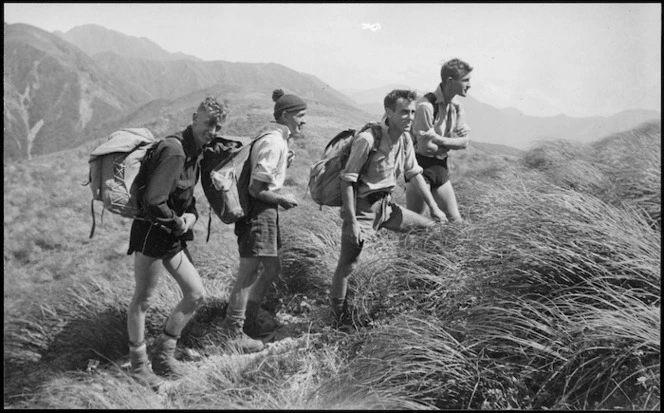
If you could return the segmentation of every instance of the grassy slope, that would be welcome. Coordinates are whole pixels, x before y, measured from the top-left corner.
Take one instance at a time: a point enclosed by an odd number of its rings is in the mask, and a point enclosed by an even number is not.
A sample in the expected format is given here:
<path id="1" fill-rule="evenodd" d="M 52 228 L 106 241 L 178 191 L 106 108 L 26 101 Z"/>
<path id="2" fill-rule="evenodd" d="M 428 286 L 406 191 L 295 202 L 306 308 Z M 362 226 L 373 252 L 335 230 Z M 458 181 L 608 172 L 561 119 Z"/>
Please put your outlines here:
<path id="1" fill-rule="evenodd" d="M 472 150 L 452 154 L 453 179 L 466 225 L 441 227 L 422 235 L 399 236 L 388 232 L 366 249 L 351 285 L 357 328 L 347 332 L 331 330 L 325 301 L 339 248 L 339 219 L 335 208 L 318 209 L 305 195 L 308 166 L 329 133 L 314 129 L 310 141 L 295 142 L 296 160 L 286 187 L 304 199 L 299 207 L 281 214 L 284 242 L 282 279 L 272 288 L 265 306 L 287 324 L 278 341 L 258 356 L 221 355 L 215 346 L 216 326 L 223 317 L 238 258 L 232 229 L 214 218 L 210 242 L 205 244 L 207 220 L 206 201 L 198 189 L 201 215 L 191 252 L 211 297 L 186 329 L 180 346 L 193 374 L 156 394 L 134 385 L 126 375 L 127 352 L 126 309 L 133 290 L 132 259 L 126 256 L 129 221 L 107 213 L 92 240 L 87 239 L 90 226 L 89 189 L 80 185 L 87 173 L 87 147 L 5 166 L 4 289 L 5 407 L 30 408 L 495 408 L 612 408 L 659 409 L 661 222 L 661 125 L 651 124 L 625 134 L 609 137 L 587 147 L 560 141 L 536 147 L 517 158 Z M 156 337 L 179 294 L 175 283 L 165 275 L 147 322 L 148 336 Z M 322 118 L 309 120 L 310 125 L 325 124 Z M 395 198 L 403 200 L 401 188 Z"/>

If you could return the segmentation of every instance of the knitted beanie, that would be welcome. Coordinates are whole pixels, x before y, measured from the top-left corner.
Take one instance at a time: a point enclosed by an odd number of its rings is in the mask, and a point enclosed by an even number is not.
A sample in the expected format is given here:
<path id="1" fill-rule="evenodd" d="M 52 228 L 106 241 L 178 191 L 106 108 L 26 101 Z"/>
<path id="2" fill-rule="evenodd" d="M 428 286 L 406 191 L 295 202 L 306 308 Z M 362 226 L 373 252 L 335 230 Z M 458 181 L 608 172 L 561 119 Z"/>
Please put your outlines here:
<path id="1" fill-rule="evenodd" d="M 273 91 L 272 98 L 275 103 L 274 110 L 274 116 L 276 120 L 284 112 L 296 111 L 305 110 L 307 107 L 306 103 L 296 95 L 285 95 L 281 89 L 277 89 Z"/>

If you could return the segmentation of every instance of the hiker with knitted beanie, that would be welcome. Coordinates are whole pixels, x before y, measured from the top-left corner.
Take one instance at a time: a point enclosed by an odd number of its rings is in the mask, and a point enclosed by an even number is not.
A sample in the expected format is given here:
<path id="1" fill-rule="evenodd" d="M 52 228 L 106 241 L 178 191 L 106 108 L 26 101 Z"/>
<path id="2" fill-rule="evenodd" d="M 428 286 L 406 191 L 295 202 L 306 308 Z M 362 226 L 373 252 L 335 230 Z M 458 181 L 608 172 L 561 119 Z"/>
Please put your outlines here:
<path id="1" fill-rule="evenodd" d="M 127 319 L 132 375 L 135 379 L 155 389 L 161 384 L 162 380 L 153 373 L 175 379 L 185 374 L 181 363 L 175 359 L 176 344 L 181 332 L 206 297 L 204 286 L 187 249 L 187 242 L 193 240 L 193 227 L 198 217 L 194 193 L 194 188 L 200 174 L 199 155 L 203 146 L 211 141 L 219 130 L 226 117 L 227 109 L 211 97 L 201 103 L 192 117 L 192 123 L 185 130 L 168 136 L 159 143 L 144 164 L 144 188 L 141 196 L 142 212 L 132 223 L 128 255 L 134 254 L 135 291 L 127 313 Z M 152 354 L 152 372 L 149 367 L 145 333 L 145 322 L 146 314 L 156 290 L 163 267 L 174 278 L 182 292 L 182 298 L 172 311 Z"/>
<path id="2" fill-rule="evenodd" d="M 247 216 L 235 223 L 235 233 L 237 237 L 240 260 L 237 278 L 230 295 L 226 316 L 222 324 L 223 346 L 234 349 L 241 353 L 261 351 L 264 347 L 263 341 L 254 339 L 275 328 L 277 324 L 275 320 L 261 318 L 260 307 L 269 287 L 278 276 L 281 269 L 279 250 L 281 246 L 281 240 L 279 224 L 279 206 L 287 210 L 298 205 L 294 195 L 281 192 L 285 181 L 287 168 L 292 160 L 292 153 L 289 149 L 289 139 L 300 137 L 307 106 L 305 102 L 296 95 L 286 94 L 278 88 L 273 93 L 275 121 L 264 125 L 257 133 L 250 156 L 251 174 L 249 185 L 249 206 Z"/>

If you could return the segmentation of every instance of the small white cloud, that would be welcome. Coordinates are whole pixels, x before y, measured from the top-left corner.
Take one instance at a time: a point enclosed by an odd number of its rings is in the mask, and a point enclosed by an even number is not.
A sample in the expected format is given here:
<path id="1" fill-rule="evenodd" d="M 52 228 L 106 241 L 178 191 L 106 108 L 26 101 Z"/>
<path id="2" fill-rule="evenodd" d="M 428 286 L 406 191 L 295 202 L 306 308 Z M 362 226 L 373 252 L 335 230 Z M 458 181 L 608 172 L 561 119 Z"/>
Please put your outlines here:
<path id="1" fill-rule="evenodd" d="M 375 24 L 367 23 L 362 23 L 361 25 L 363 30 L 367 29 L 375 32 L 376 31 L 381 29 L 380 23 L 373 23 Z"/>

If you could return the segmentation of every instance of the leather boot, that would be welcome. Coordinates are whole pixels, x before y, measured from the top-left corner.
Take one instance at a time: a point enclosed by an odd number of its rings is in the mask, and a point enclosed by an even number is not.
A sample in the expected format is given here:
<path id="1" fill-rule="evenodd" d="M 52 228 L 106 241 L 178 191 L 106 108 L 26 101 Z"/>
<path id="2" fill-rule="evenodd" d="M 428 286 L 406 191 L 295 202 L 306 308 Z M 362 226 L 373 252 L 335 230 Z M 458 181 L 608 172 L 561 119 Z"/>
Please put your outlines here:
<path id="1" fill-rule="evenodd" d="M 232 321 L 227 316 L 222 323 L 221 328 L 221 335 L 222 341 L 221 345 L 225 350 L 235 349 L 239 352 L 244 354 L 257 352 L 263 350 L 264 346 L 262 341 L 253 339 L 243 332 L 243 322 Z"/>
<path id="2" fill-rule="evenodd" d="M 253 338 L 265 336 L 275 331 L 280 325 L 278 321 L 273 318 L 266 312 L 261 313 L 260 304 L 259 302 L 249 301 L 247 305 L 246 314 L 243 330 L 247 335 Z"/>
<path id="3" fill-rule="evenodd" d="M 147 348 L 145 343 L 143 343 L 139 346 L 130 346 L 130 353 L 131 375 L 138 382 L 151 388 L 152 390 L 157 391 L 164 381 L 153 373 L 148 364 Z"/>
<path id="4" fill-rule="evenodd" d="M 165 376 L 172 379 L 177 379 L 183 377 L 185 374 L 184 368 L 181 363 L 175 359 L 174 355 L 176 347 L 177 339 L 169 335 L 164 334 L 160 339 L 154 352 L 152 358 L 152 366 L 155 373 L 161 376 Z"/>

